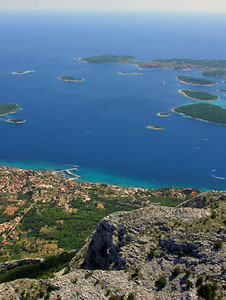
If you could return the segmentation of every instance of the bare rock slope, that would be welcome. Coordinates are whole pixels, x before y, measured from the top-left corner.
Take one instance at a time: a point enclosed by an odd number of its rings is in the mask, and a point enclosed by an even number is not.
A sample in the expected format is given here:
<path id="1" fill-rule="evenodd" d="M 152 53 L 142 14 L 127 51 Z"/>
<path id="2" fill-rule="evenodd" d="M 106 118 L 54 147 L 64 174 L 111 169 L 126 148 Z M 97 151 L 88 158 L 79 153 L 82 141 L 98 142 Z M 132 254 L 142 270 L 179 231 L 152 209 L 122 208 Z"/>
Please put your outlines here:
<path id="1" fill-rule="evenodd" d="M 85 245 L 70 263 L 67 274 L 56 278 L 41 281 L 22 279 L 0 285 L 0 299 L 63 299 L 67 300 L 74 299 L 94 300 L 99 299 L 129 299 L 145 300 L 184 299 L 225 299 L 226 262 L 225 245 L 226 238 L 225 219 L 225 198 L 219 193 L 213 195 L 216 199 L 205 204 L 200 208 L 193 208 L 200 205 L 200 200 L 196 200 L 196 206 L 193 201 L 191 207 L 163 207 L 155 205 L 129 212 L 115 213 L 103 219 L 92 236 L 88 239 Z M 211 197 L 207 192 L 206 196 Z"/>

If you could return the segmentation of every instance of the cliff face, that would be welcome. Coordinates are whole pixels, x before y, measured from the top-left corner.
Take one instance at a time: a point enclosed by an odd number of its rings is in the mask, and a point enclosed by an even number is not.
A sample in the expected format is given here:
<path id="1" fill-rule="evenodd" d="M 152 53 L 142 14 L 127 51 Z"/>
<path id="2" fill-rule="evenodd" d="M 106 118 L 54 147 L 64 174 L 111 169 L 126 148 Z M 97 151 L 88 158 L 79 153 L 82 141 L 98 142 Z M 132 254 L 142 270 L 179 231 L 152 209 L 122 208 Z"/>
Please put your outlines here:
<path id="1" fill-rule="evenodd" d="M 183 236 L 181 226 L 174 226 L 179 219 L 183 220 L 185 226 L 202 218 L 210 217 L 210 211 L 187 208 L 187 209 L 163 207 L 153 205 L 146 208 L 127 213 L 120 213 L 114 214 L 102 220 L 98 226 L 90 244 L 85 258 L 79 267 L 86 269 L 100 269 L 105 270 L 109 268 L 119 270 L 126 269 L 135 263 L 137 264 L 146 262 L 147 257 L 150 250 L 157 250 L 162 247 L 174 248 L 178 251 L 185 248 L 190 241 L 189 235 Z M 74 265 L 78 267 L 79 265 L 76 260 L 77 255 L 70 265 L 72 270 Z M 195 242 L 192 247 L 195 248 Z"/>
<path id="2" fill-rule="evenodd" d="M 222 299 L 226 296 L 224 283 L 226 275 L 225 243 L 226 239 L 225 220 L 225 201 L 219 193 L 216 201 L 209 202 L 204 205 L 199 203 L 201 198 L 197 198 L 192 204 L 187 203 L 186 206 L 201 206 L 206 208 L 177 207 L 173 208 L 154 205 L 130 212 L 115 213 L 107 217 L 100 222 L 94 234 L 88 239 L 86 244 L 70 263 L 68 274 L 49 280 L 38 281 L 23 279 L 0 285 L 0 299 L 24 299 L 20 297 L 21 293 L 28 291 L 35 298 L 41 290 L 48 294 L 48 285 L 52 285 L 51 291 L 48 295 L 49 299 L 85 299 L 90 300 L 103 299 L 135 299 L 140 300 L 163 299 L 198 299 L 199 295 L 211 299 L 216 299 L 215 294 Z"/>

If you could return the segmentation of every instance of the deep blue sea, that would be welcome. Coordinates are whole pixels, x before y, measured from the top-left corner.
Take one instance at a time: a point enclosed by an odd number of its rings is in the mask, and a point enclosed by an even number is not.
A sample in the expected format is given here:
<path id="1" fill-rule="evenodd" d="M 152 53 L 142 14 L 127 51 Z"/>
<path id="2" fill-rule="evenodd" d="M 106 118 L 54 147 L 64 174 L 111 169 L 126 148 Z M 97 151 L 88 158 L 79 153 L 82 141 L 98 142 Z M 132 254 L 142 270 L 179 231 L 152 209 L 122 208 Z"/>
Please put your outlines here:
<path id="1" fill-rule="evenodd" d="M 118 71 L 137 72 L 137 68 L 130 65 L 108 64 L 86 64 L 72 58 L 106 54 L 119 54 L 134 55 L 138 61 L 165 58 L 226 59 L 226 14 L 212 14 L 105 12 L 0 12 L 0 104 L 9 103 L 17 103 L 24 108 L 13 116 L 26 119 L 26 124 L 12 124 L 0 121 L 0 164 L 27 168 L 42 169 L 64 168 L 70 165 L 79 165 L 79 173 L 83 181 L 102 182 L 127 186 L 158 187 L 165 186 L 188 186 L 205 189 L 226 189 L 226 126 L 207 123 L 181 116 L 171 112 L 173 107 L 193 102 L 178 93 L 178 89 L 189 87 L 177 81 L 176 76 L 180 74 L 202 76 L 200 71 L 150 70 L 142 70 L 142 76 L 121 76 Z M 84 83 L 68 83 L 57 80 L 58 77 L 67 75 L 85 79 Z M 217 93 L 216 90 L 226 86 L 217 79 L 219 85 L 211 87 L 201 87 L 195 89 Z M 12 75 L 11 72 L 33 69 L 37 72 L 24 75 Z M 220 99 L 214 103 L 226 107 L 226 94 L 220 93 Z M 147 124 L 165 127 L 161 132 L 146 129 Z M 161 118 L 156 115 L 159 111 L 169 112 L 169 118 Z"/>

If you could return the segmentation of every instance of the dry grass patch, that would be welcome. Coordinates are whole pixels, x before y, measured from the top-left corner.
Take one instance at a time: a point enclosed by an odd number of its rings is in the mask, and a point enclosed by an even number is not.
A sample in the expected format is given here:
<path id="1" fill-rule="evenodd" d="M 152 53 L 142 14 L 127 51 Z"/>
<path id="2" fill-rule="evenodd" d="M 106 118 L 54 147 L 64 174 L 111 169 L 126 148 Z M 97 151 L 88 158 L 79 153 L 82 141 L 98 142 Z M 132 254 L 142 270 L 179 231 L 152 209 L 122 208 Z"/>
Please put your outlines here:
<path id="1" fill-rule="evenodd" d="M 14 215 L 15 211 L 18 210 L 18 207 L 14 206 L 10 206 L 6 207 L 6 208 L 4 212 L 4 214 L 11 215 L 9 216 Z"/>

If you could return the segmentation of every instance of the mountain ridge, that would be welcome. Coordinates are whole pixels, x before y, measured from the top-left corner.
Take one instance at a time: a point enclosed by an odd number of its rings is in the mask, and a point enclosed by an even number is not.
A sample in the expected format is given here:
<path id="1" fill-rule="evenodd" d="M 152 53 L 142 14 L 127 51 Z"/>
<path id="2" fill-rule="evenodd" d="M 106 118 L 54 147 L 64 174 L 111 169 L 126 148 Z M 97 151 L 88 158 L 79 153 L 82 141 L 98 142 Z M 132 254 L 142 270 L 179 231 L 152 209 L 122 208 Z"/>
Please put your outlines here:
<path id="1" fill-rule="evenodd" d="M 112 299 L 160 300 L 173 299 L 223 299 L 225 295 L 226 266 L 225 247 L 226 236 L 225 221 L 225 192 L 213 191 L 215 192 L 206 192 L 184 203 L 184 205 L 192 207 L 165 207 L 154 205 L 127 212 L 117 212 L 110 215 L 101 220 L 95 231 L 87 240 L 85 245 L 73 258 L 67 270 L 67 274 L 50 279 L 42 280 L 21 279 L 0 285 L 0 298 L 5 300 L 14 299 L 70 299 Z"/>

